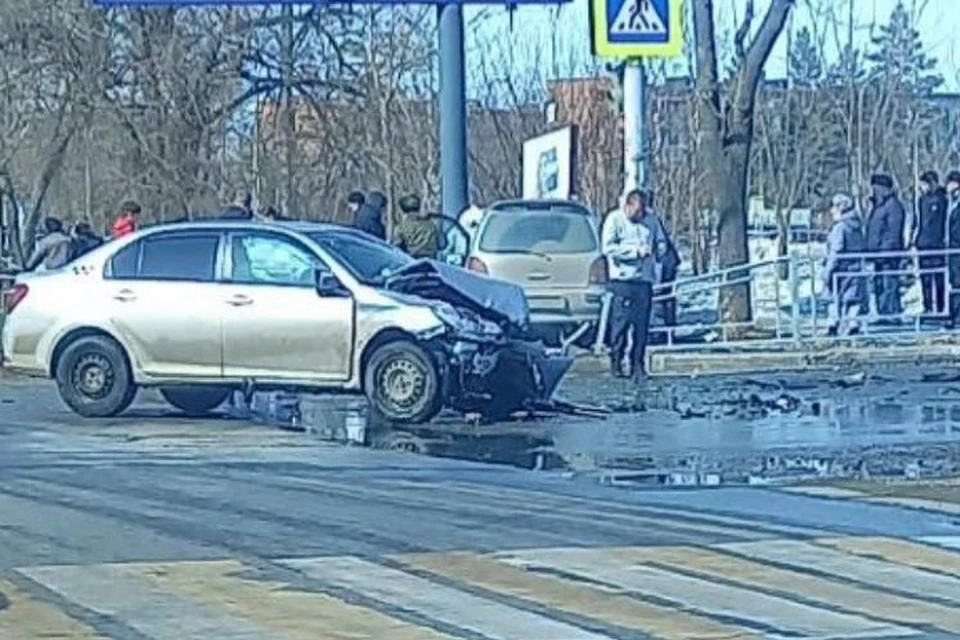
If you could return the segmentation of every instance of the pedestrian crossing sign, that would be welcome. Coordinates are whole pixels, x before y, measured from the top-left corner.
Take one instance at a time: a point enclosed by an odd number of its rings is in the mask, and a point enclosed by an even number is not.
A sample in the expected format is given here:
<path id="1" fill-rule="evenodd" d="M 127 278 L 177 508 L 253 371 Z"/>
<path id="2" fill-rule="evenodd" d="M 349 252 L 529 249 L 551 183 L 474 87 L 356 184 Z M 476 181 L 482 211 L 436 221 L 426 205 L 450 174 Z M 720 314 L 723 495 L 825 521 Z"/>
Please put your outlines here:
<path id="1" fill-rule="evenodd" d="M 681 0 L 590 0 L 591 40 L 594 55 L 605 57 L 671 57 L 682 54 L 683 44 L 683 33 L 681 27 L 682 9 Z"/>

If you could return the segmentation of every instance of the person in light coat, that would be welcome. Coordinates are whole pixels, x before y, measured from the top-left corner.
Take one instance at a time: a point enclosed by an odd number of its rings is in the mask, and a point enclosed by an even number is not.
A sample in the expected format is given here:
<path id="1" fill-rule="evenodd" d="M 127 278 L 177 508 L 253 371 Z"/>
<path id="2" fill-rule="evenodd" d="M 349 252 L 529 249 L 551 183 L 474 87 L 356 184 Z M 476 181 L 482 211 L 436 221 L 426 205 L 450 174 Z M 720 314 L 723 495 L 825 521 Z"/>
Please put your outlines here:
<path id="1" fill-rule="evenodd" d="M 837 194 L 832 200 L 831 212 L 833 223 L 827 239 L 827 254 L 823 274 L 823 292 L 830 302 L 831 322 L 828 332 L 832 336 L 859 333 L 859 325 L 856 319 L 867 296 L 866 277 L 863 267 L 863 255 L 867 247 L 861 218 L 852 198 L 845 194 Z M 845 254 L 862 254 L 846 258 Z"/>
<path id="2" fill-rule="evenodd" d="M 659 259 L 667 250 L 666 239 L 658 220 L 654 217 L 648 219 L 646 203 L 640 189 L 627 193 L 622 209 L 610 212 L 603 221 L 601 249 L 608 262 L 610 278 L 608 288 L 613 295 L 610 312 L 611 371 L 615 377 L 625 377 L 631 374 L 638 378 L 645 375 L 645 354 L 652 307 L 653 287 L 659 280 Z M 630 372 L 625 371 L 623 363 L 629 355 Z M 626 354 L 628 342 L 632 342 L 630 353 Z"/>

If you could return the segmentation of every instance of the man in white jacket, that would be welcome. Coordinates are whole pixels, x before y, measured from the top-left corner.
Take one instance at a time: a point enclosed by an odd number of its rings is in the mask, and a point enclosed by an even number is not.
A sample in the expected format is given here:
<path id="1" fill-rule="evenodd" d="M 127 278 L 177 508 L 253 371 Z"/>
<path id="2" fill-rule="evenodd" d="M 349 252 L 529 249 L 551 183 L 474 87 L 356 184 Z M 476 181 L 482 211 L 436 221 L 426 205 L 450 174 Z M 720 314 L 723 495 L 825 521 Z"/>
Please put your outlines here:
<path id="1" fill-rule="evenodd" d="M 644 375 L 645 353 L 652 306 L 653 287 L 659 278 L 659 259 L 668 249 L 663 229 L 655 215 L 649 215 L 641 190 L 633 190 L 626 195 L 622 208 L 609 213 L 604 220 L 602 230 L 602 251 L 608 262 L 610 278 L 609 289 L 613 296 L 610 318 L 611 371 L 616 377 L 626 377 L 631 373 L 638 377 Z M 626 371 L 623 366 L 627 345 L 632 333 L 632 345 L 629 356 L 630 372 Z"/>

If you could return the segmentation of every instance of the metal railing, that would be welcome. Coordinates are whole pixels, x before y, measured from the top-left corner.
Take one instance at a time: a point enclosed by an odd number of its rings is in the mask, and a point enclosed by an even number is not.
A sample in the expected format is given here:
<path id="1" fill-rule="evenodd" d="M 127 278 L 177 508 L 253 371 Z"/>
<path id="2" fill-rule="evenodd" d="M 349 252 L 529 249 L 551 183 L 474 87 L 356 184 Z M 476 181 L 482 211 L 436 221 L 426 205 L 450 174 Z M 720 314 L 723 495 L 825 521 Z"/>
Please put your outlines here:
<path id="1" fill-rule="evenodd" d="M 798 346 L 827 339 L 847 340 L 916 338 L 920 334 L 945 329 L 950 316 L 949 297 L 960 295 L 960 289 L 950 284 L 949 261 L 960 261 L 960 249 L 921 251 L 912 249 L 902 251 L 841 254 L 838 258 L 846 267 L 831 274 L 831 293 L 824 292 L 823 273 L 826 256 L 797 253 L 679 279 L 654 296 L 654 313 L 671 299 L 676 304 L 678 318 L 675 326 L 664 326 L 656 316 L 650 330 L 651 350 L 673 349 L 761 342 Z M 720 314 L 721 294 L 725 287 L 749 286 L 751 302 L 751 319 L 742 322 L 724 321 Z M 924 276 L 938 276 L 944 281 L 942 311 L 925 312 L 919 299 Z M 878 277 L 888 277 L 896 288 L 902 307 L 895 313 L 881 314 L 877 307 L 876 282 Z M 859 330 L 856 334 L 834 336 L 829 333 L 837 314 L 831 315 L 831 304 L 834 309 L 848 311 L 845 320 L 855 321 Z M 837 299 L 843 281 L 859 282 L 863 297 L 856 305 Z M 595 352 L 602 352 L 610 306 L 605 303 L 599 319 Z"/>

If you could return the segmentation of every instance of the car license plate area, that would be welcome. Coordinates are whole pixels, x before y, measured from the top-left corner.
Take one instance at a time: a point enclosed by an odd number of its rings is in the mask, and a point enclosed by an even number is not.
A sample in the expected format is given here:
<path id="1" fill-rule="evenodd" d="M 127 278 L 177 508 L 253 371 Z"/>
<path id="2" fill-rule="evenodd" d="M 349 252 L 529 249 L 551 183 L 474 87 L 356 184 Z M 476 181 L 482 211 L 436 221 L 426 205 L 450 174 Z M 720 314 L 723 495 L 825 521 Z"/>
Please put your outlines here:
<path id="1" fill-rule="evenodd" d="M 565 298 L 541 296 L 530 296 L 528 299 L 531 311 L 564 311 L 568 309 Z"/>

